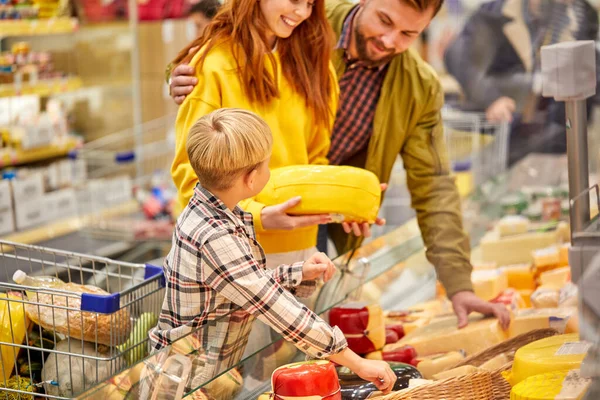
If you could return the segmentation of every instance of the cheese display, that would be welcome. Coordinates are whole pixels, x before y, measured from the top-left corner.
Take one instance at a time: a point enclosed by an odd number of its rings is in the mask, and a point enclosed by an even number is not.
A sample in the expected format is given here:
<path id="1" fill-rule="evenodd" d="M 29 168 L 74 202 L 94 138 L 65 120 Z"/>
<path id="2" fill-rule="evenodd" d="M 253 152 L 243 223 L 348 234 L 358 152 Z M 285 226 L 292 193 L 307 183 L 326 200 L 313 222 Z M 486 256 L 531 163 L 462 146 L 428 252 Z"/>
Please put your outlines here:
<path id="1" fill-rule="evenodd" d="M 532 306 L 535 308 L 553 308 L 558 307 L 559 299 L 559 290 L 552 287 L 540 287 L 533 292 L 530 298 Z"/>
<path id="2" fill-rule="evenodd" d="M 457 364 L 465 358 L 464 353 L 457 351 L 446 353 L 433 355 L 415 359 L 413 363 L 425 379 L 432 379 L 434 375 L 439 373 Z"/>
<path id="3" fill-rule="evenodd" d="M 273 372 L 271 380 L 273 395 L 273 399 L 278 400 L 286 400 L 294 398 L 311 398 L 327 400 L 341 400 L 341 389 L 336 369 L 333 363 L 323 360 L 317 360 L 284 365 Z"/>
<path id="4" fill-rule="evenodd" d="M 366 354 L 382 348 L 386 342 L 386 337 L 385 324 L 381 307 L 377 304 L 369 305 L 368 306 L 362 303 L 352 303 L 332 308 L 329 314 L 329 321 L 332 326 L 338 326 L 343 333 L 347 340 L 349 348 L 358 354 Z"/>
<path id="5" fill-rule="evenodd" d="M 569 256 L 570 244 L 568 243 L 559 247 L 559 265 L 560 267 L 564 267 L 569 265 Z"/>
<path id="6" fill-rule="evenodd" d="M 560 260 L 558 247 L 553 246 L 545 248 L 534 250 L 532 253 L 535 268 L 538 275 L 542 273 L 559 267 Z"/>
<path id="7" fill-rule="evenodd" d="M 578 369 L 580 366 L 591 344 L 579 340 L 578 334 L 567 334 L 546 338 L 529 344 L 517 350 L 514 360 L 512 370 L 504 375 L 513 387 L 514 386 L 530 377 L 548 372 L 558 371 L 566 369 Z"/>
<path id="8" fill-rule="evenodd" d="M 341 387 L 341 400 L 367 399 L 378 392 L 377 387 L 372 383 L 364 380 L 345 367 L 338 367 L 337 370 Z M 408 388 L 411 381 L 415 379 L 421 379 L 422 376 L 418 370 L 412 366 L 401 363 L 390 362 L 389 365 L 397 379 L 392 390 L 396 391 Z"/>
<path id="9" fill-rule="evenodd" d="M 394 349 L 405 345 L 409 345 L 413 346 L 419 356 L 424 356 L 455 351 L 464 350 L 468 356 L 488 348 L 507 339 L 507 334 L 499 325 L 497 320 L 492 318 L 484 319 L 473 315 L 469 320 L 469 325 L 461 330 L 457 329 L 457 321 L 456 317 L 451 317 L 432 322 L 428 325 L 420 328 L 409 334 L 395 344 L 387 345 L 384 347 L 384 351 L 390 351 Z"/>
<path id="10" fill-rule="evenodd" d="M 553 287 L 559 289 L 563 287 L 566 283 L 570 282 L 571 278 L 571 272 L 570 267 L 561 267 L 553 270 L 541 273 L 539 277 L 540 283 L 542 286 L 549 287 Z"/>
<path id="11" fill-rule="evenodd" d="M 441 372 L 433 376 L 433 380 L 442 380 L 461 376 L 465 375 L 479 371 L 479 368 L 469 365 L 465 365 L 460 367 Z"/>
<path id="12" fill-rule="evenodd" d="M 475 294 L 482 299 L 488 301 L 495 298 L 505 290 L 508 288 L 507 276 L 499 270 L 474 270 L 472 273 L 472 281 Z"/>
<path id="13" fill-rule="evenodd" d="M 529 222 L 528 218 L 518 215 L 508 215 L 503 218 L 498 222 L 497 227 L 500 237 L 508 236 L 527 233 L 529 229 Z"/>
<path id="14" fill-rule="evenodd" d="M 519 293 L 525 304 L 526 308 L 530 308 L 532 307 L 531 303 L 530 298 L 534 290 L 528 290 L 530 289 L 526 290 L 518 290 Z"/>
<path id="15" fill-rule="evenodd" d="M 510 236 L 501 238 L 496 231 L 489 231 L 482 239 L 480 243 L 482 262 L 495 262 L 499 265 L 509 265 L 530 263 L 534 261 L 532 254 L 533 251 L 555 245 L 559 243 L 560 234 L 558 231 L 540 232 L 531 232 L 523 234 Z"/>
<path id="16" fill-rule="evenodd" d="M 479 366 L 480 369 L 486 370 L 492 372 L 502 367 L 511 361 L 510 360 L 509 357 L 505 354 L 503 353 L 496 356 Z"/>
<path id="17" fill-rule="evenodd" d="M 578 400 L 583 399 L 592 381 L 580 376 L 579 370 L 575 369 L 573 370 L 564 370 L 551 372 L 533 376 L 526 379 L 511 389 L 510 400 Z"/>
<path id="18" fill-rule="evenodd" d="M 525 264 L 513 265 L 502 267 L 500 270 L 506 275 L 509 287 L 519 290 L 534 290 L 536 287 L 534 275 L 534 270 L 531 263 L 527 263 Z"/>
<path id="19" fill-rule="evenodd" d="M 407 345 L 402 346 L 393 349 L 388 349 L 384 351 L 377 351 L 366 354 L 365 357 L 366 359 L 377 360 L 382 360 L 390 362 L 410 363 L 417 357 L 417 353 L 413 346 Z"/>
<path id="20" fill-rule="evenodd" d="M 352 221 L 374 223 L 379 210 L 381 199 L 381 192 L 380 183 L 376 175 L 366 169 L 344 166 L 307 165 L 297 165 L 272 169 L 270 179 L 260 194 L 256 197 L 256 201 L 269 205 L 280 204 L 298 195 L 303 199 L 298 205 L 285 211 L 289 214 L 303 215 L 310 214 L 331 214 L 338 217 L 335 222 Z"/>
<path id="21" fill-rule="evenodd" d="M 507 288 L 509 289 L 504 290 L 500 295 L 491 301 L 493 303 L 502 304 L 506 305 L 509 309 L 514 311 L 527 308 L 527 306 L 521 295 L 517 290 L 511 288 Z"/>
<path id="22" fill-rule="evenodd" d="M 527 309 L 518 311 L 514 314 L 508 329 L 508 336 L 512 338 L 536 329 L 552 328 L 557 330 L 560 332 L 564 332 L 569 318 L 576 313 L 576 309 L 570 308 L 563 308 L 559 309 L 553 308 L 548 308 L 546 309 Z"/>

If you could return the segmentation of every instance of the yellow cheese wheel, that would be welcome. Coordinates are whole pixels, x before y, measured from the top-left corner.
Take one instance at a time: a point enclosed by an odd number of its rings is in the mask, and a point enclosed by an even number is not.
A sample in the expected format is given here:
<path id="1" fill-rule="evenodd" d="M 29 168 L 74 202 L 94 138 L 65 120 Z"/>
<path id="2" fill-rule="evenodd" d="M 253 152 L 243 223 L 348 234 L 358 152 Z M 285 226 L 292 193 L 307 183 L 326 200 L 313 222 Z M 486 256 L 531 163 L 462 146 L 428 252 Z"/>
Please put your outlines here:
<path id="1" fill-rule="evenodd" d="M 583 398 L 590 384 L 590 380 L 581 377 L 578 370 L 562 370 L 533 376 L 526 379 L 514 387 L 511 391 L 510 400 L 578 400 Z"/>
<path id="2" fill-rule="evenodd" d="M 297 206 L 287 210 L 288 213 L 300 215 L 307 214 L 333 214 L 337 222 L 352 221 L 374 223 L 378 213 L 381 199 L 381 192 L 380 183 L 376 175 L 364 169 L 345 166 L 297 165 L 273 169 L 271 173 L 271 177 L 268 183 L 261 193 L 256 197 L 256 201 L 268 205 L 279 204 L 297 196 L 301 196 L 302 200 Z"/>
<path id="3" fill-rule="evenodd" d="M 530 377 L 544 373 L 569 369 L 578 369 L 580 366 L 590 346 L 587 342 L 580 342 L 578 334 L 568 334 L 550 337 L 529 344 L 516 351 L 512 370 L 508 376 L 509 383 L 514 386 L 519 383 Z"/>

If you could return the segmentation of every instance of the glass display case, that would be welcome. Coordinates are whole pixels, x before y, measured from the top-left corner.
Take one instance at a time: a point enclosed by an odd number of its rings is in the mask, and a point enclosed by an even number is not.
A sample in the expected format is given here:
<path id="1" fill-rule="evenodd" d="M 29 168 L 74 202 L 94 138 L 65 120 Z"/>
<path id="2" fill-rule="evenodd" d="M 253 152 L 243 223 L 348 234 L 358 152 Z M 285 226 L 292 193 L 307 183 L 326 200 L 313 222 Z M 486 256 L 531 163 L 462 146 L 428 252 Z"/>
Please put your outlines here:
<path id="1" fill-rule="evenodd" d="M 423 245 L 416 219 L 410 220 L 386 234 L 374 239 L 360 247 L 349 260 L 350 254 L 343 254 L 333 261 L 339 269 L 334 278 L 322 287 L 313 301 L 313 309 L 325 318 L 331 308 L 348 301 L 378 302 L 385 310 L 404 309 L 417 303 L 429 300 L 436 295 L 436 276 L 434 268 L 425 258 Z M 180 371 L 193 371 L 192 365 L 204 356 L 194 349 L 193 340 L 186 336 L 159 352 L 138 362 L 121 375 L 99 385 L 80 397 L 82 399 L 119 393 L 126 398 L 138 398 L 140 382 L 146 379 L 160 386 L 170 395 L 180 386 L 184 397 L 196 399 L 213 398 L 217 399 L 236 398 L 241 399 L 256 398 L 261 394 L 270 390 L 270 371 L 277 366 L 305 359 L 305 355 L 297 350 L 257 321 L 252 328 L 261 334 L 251 335 L 246 352 L 239 363 L 223 371 L 220 375 L 208 382 L 195 382 L 190 384 Z M 525 187 L 560 187 L 564 182 L 565 176 L 544 174 L 547 170 L 566 171 L 566 158 L 552 155 L 531 155 L 513 168 L 481 185 L 463 201 L 465 227 L 470 235 L 474 262 L 478 261 L 478 243 L 498 219 L 504 215 L 503 200 L 508 194 L 519 192 Z"/>

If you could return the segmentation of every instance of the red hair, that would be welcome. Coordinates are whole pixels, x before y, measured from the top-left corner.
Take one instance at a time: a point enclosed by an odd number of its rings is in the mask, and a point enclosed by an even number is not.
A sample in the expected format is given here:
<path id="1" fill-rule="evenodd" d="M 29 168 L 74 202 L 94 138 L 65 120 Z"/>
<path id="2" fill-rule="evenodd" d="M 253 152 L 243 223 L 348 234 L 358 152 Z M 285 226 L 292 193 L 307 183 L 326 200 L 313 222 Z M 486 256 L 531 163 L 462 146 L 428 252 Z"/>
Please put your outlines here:
<path id="1" fill-rule="evenodd" d="M 234 47 L 234 56 L 239 69 L 243 87 L 249 99 L 260 104 L 266 104 L 280 95 L 275 79 L 265 68 L 265 63 L 269 62 L 275 67 L 275 60 L 267 43 L 266 33 L 268 29 L 257 0 L 227 0 L 202 35 L 180 52 L 173 62 L 173 65 L 190 62 L 194 55 L 192 48 L 204 49 L 198 65 L 200 69 L 209 51 L 219 43 L 230 39 L 238 45 Z M 333 32 L 326 18 L 324 0 L 316 0 L 309 18 L 296 27 L 288 39 L 277 38 L 277 49 L 281 62 L 283 75 L 297 92 L 304 97 L 307 107 L 312 111 L 315 122 L 319 125 L 327 126 L 333 117 L 330 107 L 330 100 L 333 95 L 334 78 L 329 70 L 330 56 L 334 43 Z"/>

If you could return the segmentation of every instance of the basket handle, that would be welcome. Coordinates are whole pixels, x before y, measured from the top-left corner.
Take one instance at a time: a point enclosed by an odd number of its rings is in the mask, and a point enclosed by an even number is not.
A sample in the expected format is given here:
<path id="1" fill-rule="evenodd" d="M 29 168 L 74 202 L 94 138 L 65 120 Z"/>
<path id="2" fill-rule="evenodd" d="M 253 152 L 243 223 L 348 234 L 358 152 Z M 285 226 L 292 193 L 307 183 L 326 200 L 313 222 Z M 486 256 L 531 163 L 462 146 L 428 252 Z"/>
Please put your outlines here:
<path id="1" fill-rule="evenodd" d="M 162 267 L 157 266 L 149 264 L 145 264 L 145 274 L 144 279 L 147 280 L 160 276 L 159 281 L 159 286 L 163 288 L 167 285 L 166 284 L 163 269 Z"/>

